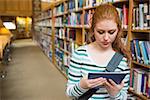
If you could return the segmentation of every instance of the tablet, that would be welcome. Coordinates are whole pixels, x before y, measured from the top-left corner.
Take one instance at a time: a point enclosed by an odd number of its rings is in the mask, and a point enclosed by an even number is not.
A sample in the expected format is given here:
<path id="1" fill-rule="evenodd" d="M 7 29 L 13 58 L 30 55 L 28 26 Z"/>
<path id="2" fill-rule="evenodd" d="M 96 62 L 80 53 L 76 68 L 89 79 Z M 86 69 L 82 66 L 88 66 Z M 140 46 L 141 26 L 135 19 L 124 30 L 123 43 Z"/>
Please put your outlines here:
<path id="1" fill-rule="evenodd" d="M 116 84 L 120 84 L 121 82 L 127 74 L 128 73 L 114 72 L 101 72 L 97 73 L 89 73 L 88 75 L 88 79 L 93 79 L 101 77 L 108 79 L 112 79 Z"/>

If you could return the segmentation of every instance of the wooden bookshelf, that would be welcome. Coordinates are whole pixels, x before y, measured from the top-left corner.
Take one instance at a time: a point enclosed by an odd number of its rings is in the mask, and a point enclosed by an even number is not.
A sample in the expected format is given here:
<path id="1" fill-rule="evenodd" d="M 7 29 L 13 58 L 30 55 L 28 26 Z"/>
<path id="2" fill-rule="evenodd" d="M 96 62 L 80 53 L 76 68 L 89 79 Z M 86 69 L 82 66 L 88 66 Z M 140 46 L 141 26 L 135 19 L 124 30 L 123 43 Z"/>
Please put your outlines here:
<path id="1" fill-rule="evenodd" d="M 144 18 L 144 12 L 141 12 L 143 11 L 139 9 L 144 9 L 146 12 L 146 4 L 148 7 L 149 1 L 147 0 L 142 1 L 138 0 L 129 0 L 129 11 L 130 15 L 129 17 L 128 37 L 128 46 L 132 53 L 136 58 L 137 61 L 132 60 L 131 63 L 131 71 L 133 71 L 133 72 L 130 73 L 136 73 L 136 71 L 134 72 L 133 70 L 136 69 L 140 72 L 141 69 L 141 72 L 144 72 L 144 74 L 141 74 L 144 78 L 147 78 L 147 80 L 144 79 L 144 82 L 142 81 L 143 79 L 139 77 L 136 76 L 132 76 L 131 78 L 133 79 L 132 77 L 136 78 L 137 80 L 141 80 L 138 82 L 133 84 L 139 84 L 141 84 L 141 86 L 137 86 L 137 87 L 134 85 L 131 87 L 130 86 L 129 92 L 130 92 L 135 95 L 139 98 L 143 100 L 148 100 L 149 97 L 145 95 L 143 95 L 146 91 L 146 90 L 141 88 L 143 82 L 143 84 L 149 84 L 148 82 L 149 80 L 149 76 L 150 64 L 145 64 L 146 59 L 142 56 L 145 54 L 141 52 L 145 52 L 142 50 L 145 49 L 146 51 L 146 47 L 141 47 L 140 42 L 143 41 L 149 41 L 150 30 L 150 26 L 148 26 L 148 22 L 144 25 L 146 18 Z M 133 48 L 133 44 L 131 47 L 130 43 L 137 40 L 138 40 L 136 44 L 134 44 L 133 42 L 135 51 L 140 50 L 139 52 L 135 52 L 135 54 L 134 55 Z M 144 59 L 144 64 L 140 62 L 139 58 L 142 59 Z M 147 90 L 148 89 L 148 87 L 143 85 L 144 88 L 145 86 Z M 140 11 L 137 13 L 138 9 Z M 138 74 L 140 77 L 140 73 L 138 73 Z M 138 17 L 136 14 L 139 14 Z M 145 43 L 141 42 L 144 44 L 147 44 Z M 132 57 L 134 58 L 133 55 Z M 147 16 L 146 14 L 145 16 Z M 138 22 L 137 20 L 138 18 Z M 146 81 L 147 83 L 145 83 Z M 138 94 L 137 92 L 138 90 Z M 143 94 L 142 92 L 143 90 Z M 142 7 L 144 8 L 141 8 Z M 139 45 L 139 48 L 138 46 Z"/>
<path id="2" fill-rule="evenodd" d="M 135 61 L 133 61 L 131 62 L 137 65 L 142 66 L 142 67 L 150 69 L 150 65 L 147 65 L 139 63 Z"/>
<path id="3" fill-rule="evenodd" d="M 148 100 L 148 99 L 145 95 L 136 93 L 133 89 L 129 88 L 128 91 L 133 94 L 137 96 L 137 100 L 142 100 L 140 99 L 144 100 Z"/>
<path id="4" fill-rule="evenodd" d="M 149 34 L 150 33 L 150 29 L 133 29 L 132 32 L 141 33 L 145 33 Z"/>

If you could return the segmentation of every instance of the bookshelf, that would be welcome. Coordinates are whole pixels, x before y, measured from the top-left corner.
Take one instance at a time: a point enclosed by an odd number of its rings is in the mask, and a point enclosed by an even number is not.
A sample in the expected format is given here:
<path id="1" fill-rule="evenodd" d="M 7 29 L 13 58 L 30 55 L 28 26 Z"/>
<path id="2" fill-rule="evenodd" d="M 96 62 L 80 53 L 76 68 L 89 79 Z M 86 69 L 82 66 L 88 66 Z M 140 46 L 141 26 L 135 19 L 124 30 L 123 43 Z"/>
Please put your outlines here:
<path id="1" fill-rule="evenodd" d="M 53 26 L 54 28 L 53 21 L 53 9 L 52 11 L 53 5 L 51 5 L 51 6 L 38 14 L 36 16 L 34 19 L 34 37 L 33 37 L 35 41 L 36 39 L 37 43 L 44 53 L 47 55 L 51 62 L 54 62 L 54 49 L 53 51 L 54 47 L 53 45 L 54 43 L 54 31 Z"/>
<path id="2" fill-rule="evenodd" d="M 129 4 L 129 11 L 130 15 L 129 22 L 128 37 L 129 35 L 128 45 L 130 49 L 132 54 L 131 69 L 130 86 L 130 87 L 129 91 L 143 100 L 148 100 L 150 97 L 150 76 L 150 59 L 148 55 L 150 55 L 149 51 L 149 47 L 147 48 L 148 43 L 149 45 L 150 27 L 150 17 L 149 19 L 150 13 L 150 4 L 149 0 L 142 0 L 144 1 L 136 0 L 130 0 Z"/>
<path id="3" fill-rule="evenodd" d="M 40 13 L 36 18 L 35 27 L 37 40 L 39 44 L 42 49 L 47 55 L 51 60 L 58 70 L 67 78 L 67 69 L 69 68 L 68 64 L 69 64 L 70 57 L 72 53 L 77 47 L 88 43 L 87 38 L 89 34 L 90 24 L 92 16 L 96 7 L 97 6 L 102 3 L 112 3 L 117 9 L 119 13 L 122 20 L 123 34 L 123 38 L 127 38 L 127 45 L 128 49 L 132 49 L 131 45 L 131 41 L 136 40 L 142 40 L 142 43 L 149 40 L 150 31 L 149 24 L 145 24 L 141 25 L 141 22 L 137 24 L 135 15 L 136 13 L 135 9 L 139 8 L 140 0 L 107 0 L 101 1 L 103 0 L 101 0 L 97 2 L 96 0 L 61 0 L 63 1 L 56 2 L 53 6 L 46 10 Z M 132 72 L 137 68 L 144 71 L 150 70 L 150 64 L 140 63 L 136 60 L 134 58 L 131 62 L 131 72 Z M 132 94 L 136 95 L 137 97 L 145 100 L 148 99 L 148 95 L 146 95 L 140 92 L 135 90 L 135 87 L 131 86 L 129 90 Z M 148 72 L 148 75 L 147 72 L 146 71 L 146 76 L 147 75 L 145 79 L 149 81 L 147 77 L 150 77 Z M 148 4 L 149 0 L 144 0 L 143 4 L 144 3 Z M 150 21 L 149 18 L 147 22 Z M 144 7 L 147 8 L 148 11 L 148 7 Z M 131 81 L 130 84 L 132 84 Z M 143 19 L 145 18 L 144 16 Z"/>

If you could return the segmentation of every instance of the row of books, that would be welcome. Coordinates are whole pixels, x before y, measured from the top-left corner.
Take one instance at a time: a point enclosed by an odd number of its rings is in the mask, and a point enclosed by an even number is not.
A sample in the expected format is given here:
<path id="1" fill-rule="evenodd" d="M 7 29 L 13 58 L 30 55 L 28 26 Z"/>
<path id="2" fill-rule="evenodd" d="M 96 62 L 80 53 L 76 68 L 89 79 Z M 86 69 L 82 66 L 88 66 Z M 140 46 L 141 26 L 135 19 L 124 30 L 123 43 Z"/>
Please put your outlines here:
<path id="1" fill-rule="evenodd" d="M 150 42 L 148 41 L 144 41 L 136 39 L 133 39 L 131 42 L 131 48 L 132 56 L 133 60 L 134 60 L 142 64 L 150 65 Z"/>
<path id="2" fill-rule="evenodd" d="M 44 34 L 52 35 L 52 28 L 50 27 L 43 27 L 42 29 L 41 27 L 41 32 Z"/>
<path id="3" fill-rule="evenodd" d="M 55 23 L 55 27 L 59 26 L 63 26 L 64 24 L 64 17 L 57 17 L 57 19 L 56 17 L 54 21 Z"/>
<path id="4" fill-rule="evenodd" d="M 67 5 L 63 5 L 65 4 L 63 3 L 59 5 L 53 9 L 53 14 L 57 16 L 57 15 L 62 14 L 66 11 L 68 11 L 69 8 L 69 11 L 71 11 L 75 9 L 76 10 L 78 10 L 80 8 L 86 7 L 84 8 L 89 7 L 93 7 L 102 3 L 113 2 L 122 1 L 120 0 L 69 0 L 69 2 L 68 3 L 64 3 Z M 42 13 L 37 17 L 41 18 L 52 17 L 52 10 L 50 9 Z M 67 10 L 64 10 L 65 9 Z"/>
<path id="5" fill-rule="evenodd" d="M 38 17 L 43 18 L 48 17 L 52 17 L 52 10 L 50 9 L 45 12 L 41 13 L 42 14 Z"/>
<path id="6" fill-rule="evenodd" d="M 150 3 L 148 2 L 144 3 L 142 3 L 138 5 L 138 6 L 133 9 L 133 26 L 132 24 L 134 30 L 135 29 L 150 29 Z"/>
<path id="7" fill-rule="evenodd" d="M 69 0 L 68 7 L 69 11 L 76 10 L 77 10 L 84 7 L 86 8 L 89 7 L 93 7 L 103 3 L 107 3 L 110 2 L 111 3 L 121 1 L 123 0 Z"/>
<path id="8" fill-rule="evenodd" d="M 83 21 L 82 14 L 83 13 L 71 13 L 69 14 L 65 17 L 59 17 L 55 18 L 55 24 L 56 28 L 57 26 L 70 25 L 74 26 L 77 25 L 81 25 L 82 19 Z"/>
<path id="9" fill-rule="evenodd" d="M 112 3 L 121 1 L 123 0 L 84 0 L 83 5 L 86 7 L 92 7 L 97 6 L 104 3 L 109 3 L 107 2 Z M 129 0 L 127 0 L 127 1 L 128 1 Z"/>
<path id="10" fill-rule="evenodd" d="M 52 19 L 45 19 L 47 20 L 43 20 L 39 22 L 36 22 L 36 25 L 39 26 L 46 26 L 51 27 L 52 25 Z"/>
<path id="11" fill-rule="evenodd" d="M 55 53 L 56 57 L 55 55 L 56 59 L 56 63 L 60 70 L 64 71 L 66 75 L 68 74 L 68 70 L 69 66 L 68 67 L 69 64 L 70 56 L 66 54 L 62 51 L 59 49 L 57 48 L 55 49 Z"/>
<path id="12" fill-rule="evenodd" d="M 82 12 L 73 12 L 69 14 L 65 17 L 64 16 L 60 17 L 56 17 L 54 23 L 55 23 L 55 27 L 60 26 L 60 27 L 64 25 L 72 25 L 70 26 L 82 25 L 83 17 L 82 18 L 83 14 Z M 117 8 L 117 9 L 119 13 L 121 21 L 122 19 L 122 24 L 123 28 L 127 29 L 128 23 L 128 9 L 125 4 L 124 4 L 122 8 Z M 94 13 L 94 9 L 90 9 L 92 10 L 86 10 L 84 16 L 84 25 L 86 25 L 90 26 L 91 22 L 91 19 Z M 46 26 L 51 25 L 52 25 L 51 20 L 47 20 L 45 21 L 41 21 L 44 22 L 40 24 L 41 26 L 41 24 Z"/>
<path id="13" fill-rule="evenodd" d="M 48 57 L 52 62 L 52 51 L 53 53 L 52 49 L 52 45 L 51 41 L 52 41 L 51 37 L 48 36 L 43 34 L 38 34 L 38 38 L 40 35 L 40 38 L 38 39 L 39 45 L 40 47 L 43 51 Z"/>
<path id="14" fill-rule="evenodd" d="M 57 65 L 61 68 L 63 65 L 63 58 L 64 52 L 60 50 L 58 49 L 60 48 L 55 48 L 55 56 Z"/>
<path id="15" fill-rule="evenodd" d="M 126 5 L 124 4 L 122 8 L 117 8 L 117 9 L 119 13 L 120 18 L 122 21 L 122 27 L 125 29 L 127 29 L 128 23 L 128 9 Z M 90 9 L 92 10 L 87 10 L 85 11 L 84 20 L 84 25 L 88 25 L 90 28 L 91 25 L 92 17 L 94 13 L 94 9 Z M 75 15 L 75 18 L 72 19 L 77 19 L 78 20 Z"/>
<path id="16" fill-rule="evenodd" d="M 68 5 L 69 12 L 70 11 L 76 9 L 77 10 L 79 8 L 83 8 L 83 1 L 85 0 L 69 0 Z"/>
<path id="17" fill-rule="evenodd" d="M 34 18 L 34 20 L 35 22 L 46 18 L 51 18 L 52 16 L 52 9 L 48 9 L 50 10 L 47 10 L 37 15 L 38 16 Z"/>
<path id="18" fill-rule="evenodd" d="M 44 27 L 35 25 L 34 29 L 35 29 L 36 32 L 39 32 L 46 35 L 50 35 L 48 36 L 52 35 L 52 28 L 50 27 Z"/>
<path id="19" fill-rule="evenodd" d="M 132 69 L 134 70 L 131 70 L 130 82 L 130 86 L 136 93 L 146 95 L 148 97 L 150 97 L 150 72 L 140 69 L 136 68 Z"/>
<path id="20" fill-rule="evenodd" d="M 61 28 L 56 28 L 55 31 L 55 36 L 60 38 L 61 39 L 65 39 L 69 41 L 73 41 L 71 40 L 76 41 L 76 37 L 77 39 L 76 34 L 77 33 L 76 29 L 72 29 L 68 28 L 67 29 Z M 81 33 L 80 32 L 80 34 L 81 34 Z"/>
<path id="21" fill-rule="evenodd" d="M 128 24 L 128 10 L 129 10 L 126 4 L 125 5 L 124 3 L 122 8 L 117 8 L 117 9 L 119 13 L 120 18 L 122 22 L 122 28 L 127 29 L 128 27 L 127 28 Z"/>
<path id="22" fill-rule="evenodd" d="M 62 39 L 60 39 L 56 37 L 55 40 L 55 44 L 56 48 L 58 48 L 67 53 L 70 54 L 75 50 L 76 47 L 77 49 L 78 45 L 73 41 L 65 41 Z"/>
<path id="23" fill-rule="evenodd" d="M 81 25 L 81 23 L 83 20 L 82 13 L 70 13 L 72 14 L 68 15 L 66 23 L 66 25 L 74 25 L 72 26 L 77 25 Z"/>
<path id="24" fill-rule="evenodd" d="M 54 8 L 53 13 L 58 15 L 64 13 L 64 4 L 62 4 L 58 5 L 58 6 Z"/>
<path id="25" fill-rule="evenodd" d="M 84 20 L 84 25 L 87 25 L 89 28 L 91 26 L 92 18 L 93 15 L 95 11 L 96 10 L 93 9 L 85 11 Z"/>
<path id="26" fill-rule="evenodd" d="M 63 39 L 65 41 L 72 41 L 76 42 L 77 38 L 82 38 L 76 34 L 81 34 L 81 31 L 83 30 L 76 29 L 78 30 L 71 28 L 55 28 L 55 37 L 57 37 L 59 39 Z M 88 28 L 87 30 L 85 30 L 83 34 L 86 35 L 83 37 L 85 37 L 83 42 L 86 44 L 87 43 L 89 43 L 89 33 L 90 35 L 89 30 Z"/>

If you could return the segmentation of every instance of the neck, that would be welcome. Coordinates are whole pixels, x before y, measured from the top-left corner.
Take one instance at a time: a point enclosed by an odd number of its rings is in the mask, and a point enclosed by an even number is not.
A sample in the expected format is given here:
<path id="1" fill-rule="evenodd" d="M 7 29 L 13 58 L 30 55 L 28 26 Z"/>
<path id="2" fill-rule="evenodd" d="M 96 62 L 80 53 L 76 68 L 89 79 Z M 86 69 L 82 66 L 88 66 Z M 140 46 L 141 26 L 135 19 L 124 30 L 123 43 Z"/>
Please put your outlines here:
<path id="1" fill-rule="evenodd" d="M 99 46 L 96 42 L 93 42 L 93 47 L 97 50 L 103 52 L 112 51 L 113 50 L 112 46 L 111 46 L 107 48 L 103 48 Z"/>

